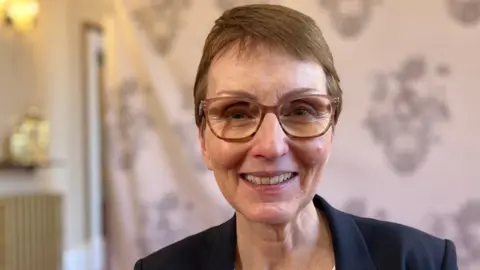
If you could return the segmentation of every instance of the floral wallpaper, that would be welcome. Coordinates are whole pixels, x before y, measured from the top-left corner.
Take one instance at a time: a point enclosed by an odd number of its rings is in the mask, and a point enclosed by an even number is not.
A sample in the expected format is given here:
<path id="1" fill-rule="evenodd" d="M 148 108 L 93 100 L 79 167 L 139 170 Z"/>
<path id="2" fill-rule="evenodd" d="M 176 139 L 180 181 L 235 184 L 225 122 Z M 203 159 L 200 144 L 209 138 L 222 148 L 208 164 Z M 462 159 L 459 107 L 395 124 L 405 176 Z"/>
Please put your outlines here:
<path id="1" fill-rule="evenodd" d="M 124 11 L 127 16 L 114 15 L 111 27 L 116 34 L 107 50 L 107 59 L 115 59 L 114 71 L 107 78 L 107 128 L 110 165 L 110 185 L 114 188 L 108 199 L 118 206 L 112 215 L 112 223 L 124 225 L 110 239 L 110 260 L 117 261 L 115 270 L 122 270 L 121 265 L 130 265 L 135 259 L 198 231 L 222 222 L 231 216 L 232 211 L 218 190 L 212 175 L 203 164 L 193 117 L 193 82 L 204 40 L 215 19 L 225 10 L 237 5 L 255 3 L 279 3 L 299 10 L 317 19 L 334 54 L 345 97 L 344 111 L 340 118 L 333 156 L 318 192 L 335 206 L 352 214 L 403 223 L 454 241 L 458 250 L 460 270 L 480 270 L 480 174 L 478 170 L 479 135 L 480 65 L 480 0 L 403 1 L 383 0 L 261 0 L 118 0 L 116 9 Z"/>

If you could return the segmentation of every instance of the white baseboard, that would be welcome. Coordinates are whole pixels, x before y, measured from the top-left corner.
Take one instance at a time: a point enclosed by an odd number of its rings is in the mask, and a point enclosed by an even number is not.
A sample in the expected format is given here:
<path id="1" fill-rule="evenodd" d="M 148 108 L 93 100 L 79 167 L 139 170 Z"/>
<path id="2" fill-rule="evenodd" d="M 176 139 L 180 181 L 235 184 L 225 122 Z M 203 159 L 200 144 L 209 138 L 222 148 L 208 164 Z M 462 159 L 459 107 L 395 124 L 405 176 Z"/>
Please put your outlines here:
<path id="1" fill-rule="evenodd" d="M 95 237 L 97 238 L 93 238 L 90 242 L 89 253 L 89 257 L 88 259 L 90 268 L 88 269 L 95 270 L 104 270 L 104 268 L 106 260 L 106 256 L 104 239 L 101 237 Z"/>
<path id="2" fill-rule="evenodd" d="M 89 249 L 88 245 L 84 245 L 84 246 L 77 247 L 73 249 L 65 250 L 63 253 L 63 266 L 62 270 L 87 270 L 89 269 L 88 264 L 88 253 Z"/>
<path id="3" fill-rule="evenodd" d="M 97 238 L 90 241 L 90 242 L 76 248 L 64 251 L 63 256 L 63 266 L 62 270 L 103 270 L 104 264 L 104 243 L 102 238 Z"/>

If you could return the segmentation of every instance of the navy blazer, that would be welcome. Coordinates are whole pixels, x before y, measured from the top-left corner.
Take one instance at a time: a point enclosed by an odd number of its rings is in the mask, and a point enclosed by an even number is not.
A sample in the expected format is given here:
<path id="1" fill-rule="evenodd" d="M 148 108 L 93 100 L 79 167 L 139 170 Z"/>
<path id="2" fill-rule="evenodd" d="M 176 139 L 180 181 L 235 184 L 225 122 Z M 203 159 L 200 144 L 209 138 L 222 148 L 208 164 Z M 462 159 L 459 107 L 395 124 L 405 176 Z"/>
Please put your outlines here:
<path id="1" fill-rule="evenodd" d="M 337 270 L 458 270 L 455 245 L 449 240 L 443 240 L 420 231 L 403 225 L 366 218 L 359 217 L 339 211 L 328 204 L 324 199 L 317 195 L 313 200 L 315 207 L 326 214 L 331 231 Z M 133 270 L 233 270 L 236 251 L 236 222 L 235 217 L 222 224 L 186 238 L 162 249 L 136 262 Z"/>

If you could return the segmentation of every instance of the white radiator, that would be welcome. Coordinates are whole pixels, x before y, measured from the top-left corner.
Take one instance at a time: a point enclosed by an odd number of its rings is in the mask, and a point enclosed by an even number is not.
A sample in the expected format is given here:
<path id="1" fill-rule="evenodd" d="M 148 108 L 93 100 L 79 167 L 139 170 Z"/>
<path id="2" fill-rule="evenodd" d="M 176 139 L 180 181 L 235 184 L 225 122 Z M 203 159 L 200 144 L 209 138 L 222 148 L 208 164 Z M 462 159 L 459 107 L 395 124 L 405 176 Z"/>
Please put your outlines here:
<path id="1" fill-rule="evenodd" d="M 50 194 L 27 194 L 25 195 L 11 195 L 0 196 L 0 270 L 61 270 L 62 240 L 61 196 Z"/>

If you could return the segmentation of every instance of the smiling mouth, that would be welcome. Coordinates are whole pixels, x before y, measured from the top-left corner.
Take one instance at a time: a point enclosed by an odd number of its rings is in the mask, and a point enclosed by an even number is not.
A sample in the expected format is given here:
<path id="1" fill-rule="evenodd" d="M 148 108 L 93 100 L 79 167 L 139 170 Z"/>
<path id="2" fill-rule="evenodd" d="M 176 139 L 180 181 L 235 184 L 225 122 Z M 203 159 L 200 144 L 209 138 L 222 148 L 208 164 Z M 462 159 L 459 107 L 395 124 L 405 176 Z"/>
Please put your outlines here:
<path id="1" fill-rule="evenodd" d="M 249 182 L 250 183 L 257 185 L 276 185 L 287 182 L 288 181 L 292 179 L 299 174 L 294 172 L 290 172 L 288 173 L 283 173 L 278 175 L 272 176 L 257 176 L 250 174 L 240 174 L 241 178 Z"/>

